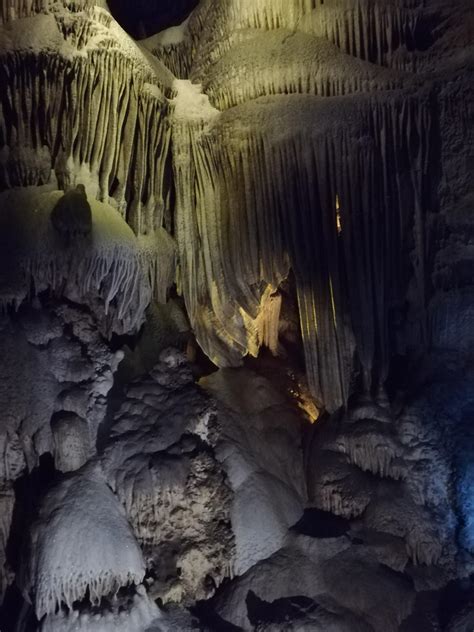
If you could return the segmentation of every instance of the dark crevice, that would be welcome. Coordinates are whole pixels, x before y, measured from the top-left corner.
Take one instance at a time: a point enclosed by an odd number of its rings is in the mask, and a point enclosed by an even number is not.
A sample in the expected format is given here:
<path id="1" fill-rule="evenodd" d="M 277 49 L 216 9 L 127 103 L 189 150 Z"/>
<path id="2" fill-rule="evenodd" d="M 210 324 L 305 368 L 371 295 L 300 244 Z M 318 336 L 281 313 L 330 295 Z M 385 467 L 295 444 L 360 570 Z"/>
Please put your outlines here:
<path id="1" fill-rule="evenodd" d="M 267 602 L 259 598 L 254 592 L 250 590 L 247 595 L 246 602 L 249 621 L 254 626 L 267 623 L 282 624 L 304 618 L 310 613 L 316 610 L 319 606 L 313 600 L 305 596 L 294 596 L 277 599 L 271 602 Z"/>
<path id="2" fill-rule="evenodd" d="M 14 483 L 15 503 L 9 537 L 6 550 L 7 563 L 17 576 L 19 572 L 22 556 L 28 553 L 28 544 L 26 536 L 29 531 L 30 527 L 37 518 L 41 501 L 56 479 L 57 473 L 55 469 L 53 456 L 49 452 L 42 454 L 39 458 L 39 464 L 30 473 L 26 473 Z M 13 584 L 7 590 L 3 604 L 0 608 L 0 620 L 2 632 L 16 632 L 20 629 L 24 632 L 36 630 L 37 621 L 30 607 L 23 598 L 17 586 Z M 21 622 L 24 627 L 18 627 Z"/>
<path id="3" fill-rule="evenodd" d="M 350 527 L 350 521 L 346 519 L 325 511 L 314 508 L 309 508 L 304 511 L 302 518 L 290 529 L 297 533 L 315 538 L 333 538 L 340 537 L 346 534 Z"/>
<path id="4" fill-rule="evenodd" d="M 191 610 L 192 614 L 196 616 L 202 624 L 204 624 L 209 630 L 217 632 L 243 632 L 241 628 L 225 620 L 216 613 L 213 608 L 213 605 L 215 601 L 215 597 L 209 600 L 198 601 L 195 606 Z M 226 580 L 215 594 L 218 595 L 228 583 Z"/>

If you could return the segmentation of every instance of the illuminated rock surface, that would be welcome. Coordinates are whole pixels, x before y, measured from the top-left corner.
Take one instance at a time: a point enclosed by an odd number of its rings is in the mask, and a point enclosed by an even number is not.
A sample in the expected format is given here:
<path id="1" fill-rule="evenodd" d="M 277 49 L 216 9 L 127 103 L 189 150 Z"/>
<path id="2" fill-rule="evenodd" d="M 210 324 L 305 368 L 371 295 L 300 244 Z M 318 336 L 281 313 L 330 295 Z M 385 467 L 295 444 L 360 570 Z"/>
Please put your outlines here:
<path id="1" fill-rule="evenodd" d="M 201 630 L 376 632 L 472 632 L 474 615 L 473 248 L 473 8 L 470 0 L 171 0 L 129 3 L 118 0 L 0 0 L 0 629 L 4 632 L 155 632 Z"/>
<path id="2" fill-rule="evenodd" d="M 233 563 L 233 537 L 230 521 L 231 494 L 224 471 L 214 453 L 219 427 L 213 405 L 195 385 L 185 358 L 175 350 L 164 350 L 159 362 L 148 377 L 131 383 L 126 392 L 124 400 L 116 415 L 110 434 L 110 444 L 106 446 L 103 457 L 104 468 L 110 485 L 122 503 L 135 535 L 143 550 L 150 570 L 150 592 L 165 603 L 192 603 L 197 599 L 204 599 L 230 574 Z"/>

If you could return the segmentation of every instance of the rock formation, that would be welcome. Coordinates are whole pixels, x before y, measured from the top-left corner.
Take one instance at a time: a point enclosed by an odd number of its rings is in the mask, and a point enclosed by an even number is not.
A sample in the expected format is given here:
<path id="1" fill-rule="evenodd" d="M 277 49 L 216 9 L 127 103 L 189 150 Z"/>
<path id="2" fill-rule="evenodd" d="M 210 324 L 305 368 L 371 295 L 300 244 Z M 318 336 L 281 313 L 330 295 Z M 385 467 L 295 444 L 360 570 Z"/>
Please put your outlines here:
<path id="1" fill-rule="evenodd" d="M 120 0 L 0 0 L 0 629 L 5 632 L 222 630 L 372 632 L 472 632 L 474 617 L 473 269 L 473 7 L 469 0 L 195 0 L 126 3 Z"/>

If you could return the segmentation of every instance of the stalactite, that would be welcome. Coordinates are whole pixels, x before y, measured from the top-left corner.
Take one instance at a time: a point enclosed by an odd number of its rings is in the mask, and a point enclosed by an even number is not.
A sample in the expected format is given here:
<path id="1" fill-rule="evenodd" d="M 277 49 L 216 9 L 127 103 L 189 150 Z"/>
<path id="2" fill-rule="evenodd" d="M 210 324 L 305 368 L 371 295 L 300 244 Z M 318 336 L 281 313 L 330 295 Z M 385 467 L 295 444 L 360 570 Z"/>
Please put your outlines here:
<path id="1" fill-rule="evenodd" d="M 315 34 L 325 37 L 350 55 L 381 65 L 392 65 L 392 55 L 397 48 L 405 46 L 407 41 L 414 42 L 416 28 L 425 4 L 419 0 L 400 0 L 388 3 L 377 0 L 335 0 L 323 3 L 311 12 L 306 12 L 299 26 L 302 30 L 309 30 Z"/>
<path id="2" fill-rule="evenodd" d="M 257 328 L 259 332 L 259 338 L 262 344 L 268 348 L 276 356 L 278 352 L 278 326 L 279 324 L 282 301 L 281 295 L 274 295 L 265 300 L 263 308 L 258 317 Z"/>
<path id="3" fill-rule="evenodd" d="M 170 70 L 177 79 L 185 79 L 189 77 L 192 64 L 193 47 L 191 40 L 186 40 L 180 43 L 163 45 L 158 44 L 150 48 L 150 52 L 158 59 L 162 62 L 165 67 Z"/>
<path id="4" fill-rule="evenodd" d="M 402 302 L 409 278 L 402 274 L 410 254 L 406 244 L 410 234 L 416 239 L 416 270 L 425 258 L 423 242 L 416 237 L 424 224 L 421 196 L 421 180 L 426 176 L 426 148 L 430 133 L 429 108 L 422 95 L 403 92 L 370 97 L 358 96 L 350 99 L 320 99 L 311 97 L 275 97 L 237 108 L 220 117 L 200 142 L 213 157 L 213 184 L 221 202 L 219 217 L 211 223 L 220 226 L 220 240 L 213 251 L 211 265 L 216 261 L 219 247 L 226 254 L 224 275 L 229 294 L 248 310 L 252 309 L 252 287 L 258 279 L 276 287 L 285 269 L 285 257 L 289 256 L 297 280 L 300 314 L 308 374 L 313 393 L 331 410 L 347 402 L 355 369 L 360 362 L 367 390 L 374 386 L 374 373 L 382 384 L 386 378 L 391 348 L 388 333 L 388 320 L 392 306 Z M 423 297 L 424 278 L 421 269 L 414 275 Z M 424 306 L 421 299 L 417 308 L 422 322 Z"/>
<path id="5" fill-rule="evenodd" d="M 263 340 L 258 329 L 258 318 L 269 298 L 268 286 L 276 288 L 283 275 L 280 270 L 273 278 L 261 279 L 260 272 L 261 263 L 257 258 L 255 222 L 250 226 L 244 213 L 235 213 L 230 199 L 232 175 L 236 167 L 236 157 L 225 155 L 225 164 L 229 167 L 221 170 L 214 165 L 211 147 L 204 139 L 205 131 L 218 115 L 198 89 L 187 82 L 177 82 L 178 94 L 175 103 L 173 133 L 174 169 L 177 186 L 176 233 L 180 255 L 181 283 L 188 313 L 199 343 L 217 365 L 225 366 L 237 364 L 246 353 L 257 354 Z M 249 170 L 240 184 L 240 194 L 244 197 L 253 195 L 250 180 L 254 175 Z M 276 249 L 271 261 L 266 262 L 267 270 L 279 270 L 280 259 L 285 256 Z M 239 245 L 246 249 L 239 252 Z"/>
<path id="6" fill-rule="evenodd" d="M 79 302 L 94 304 L 95 299 L 100 298 L 102 325 L 105 334 L 136 331 L 141 325 L 153 291 L 162 300 L 166 300 L 166 292 L 174 276 L 174 247 L 171 239 L 162 229 L 154 236 L 137 239 L 116 210 L 109 206 L 95 201 L 91 202 L 93 223 L 91 235 L 69 245 L 61 244 L 50 221 L 51 210 L 63 194 L 58 191 L 39 191 L 33 187 L 23 191 L 8 191 L 1 194 L 2 210 L 0 221 L 2 228 L 1 242 L 2 272 L 0 286 L 0 302 L 5 310 L 9 306 L 16 308 L 33 293 L 38 293 L 47 290 Z"/>
<path id="7" fill-rule="evenodd" d="M 0 5 L 0 25 L 9 23 L 13 21 L 31 17 L 40 14 L 60 14 L 63 7 L 72 12 L 77 13 L 91 11 L 101 8 L 108 12 L 106 0 L 68 0 L 60 5 L 54 0 L 1 0 Z"/>
<path id="8" fill-rule="evenodd" d="M 166 172 L 171 131 L 167 119 L 167 105 L 165 97 L 171 87 L 172 75 L 147 53 L 142 53 L 132 42 L 124 47 L 119 38 L 126 38 L 107 12 L 96 8 L 80 14 L 70 14 L 64 9 L 54 15 L 41 15 L 14 23 L 13 30 L 19 36 L 0 53 L 0 81 L 5 88 L 0 97 L 0 188 L 43 184 L 48 182 L 52 169 L 61 186 L 73 185 L 77 182 L 85 183 L 89 194 L 105 202 L 110 201 L 124 213 L 136 233 L 146 234 L 162 226 L 169 195 Z M 38 29 L 33 46 L 28 39 L 28 28 Z"/>
<path id="9" fill-rule="evenodd" d="M 392 479 L 397 480 L 403 476 L 403 467 L 400 467 L 397 461 L 402 451 L 394 438 L 382 434 L 372 433 L 374 434 L 367 433 L 359 437 L 351 435 L 338 439 L 338 443 L 341 447 L 341 451 L 349 456 L 350 462 L 357 466 L 364 471 L 368 471 L 381 477 L 389 477 Z"/>
<path id="10" fill-rule="evenodd" d="M 409 69 L 413 58 L 407 47 L 413 48 L 416 38 L 416 30 L 426 8 L 422 0 L 398 0 L 388 3 L 378 0 L 297 0 L 290 2 L 283 0 L 230 0 L 226 4 L 207 0 L 196 11 L 190 24 L 190 33 L 200 33 L 199 45 L 195 47 L 193 66 L 203 76 L 229 48 L 229 41 L 234 41 L 244 29 L 257 29 L 263 31 L 270 31 L 282 28 L 295 32 L 302 31 L 325 38 L 348 54 L 373 63 L 400 68 L 400 50 L 405 51 L 404 68 Z"/>
<path id="11" fill-rule="evenodd" d="M 325 38 L 317 38 L 308 34 L 279 29 L 271 32 L 257 32 L 240 42 L 234 42 L 231 49 L 202 74 L 193 71 L 192 80 L 203 84 L 203 88 L 214 106 L 222 110 L 264 95 L 275 94 L 305 93 L 323 96 L 340 96 L 357 92 L 373 91 L 400 87 L 405 77 L 398 73 L 366 63 L 342 52 Z"/>
<path id="12" fill-rule="evenodd" d="M 66 611 L 62 609 L 53 614 L 49 614 L 41 623 L 41 632 L 76 632 L 80 630 L 90 632 L 129 632 L 133 630 L 162 629 L 163 617 L 155 602 L 149 597 L 143 587 L 139 586 L 135 594 L 131 595 L 127 600 L 119 599 L 114 600 L 113 609 L 105 613 L 92 614 L 86 610 L 78 610 Z"/>

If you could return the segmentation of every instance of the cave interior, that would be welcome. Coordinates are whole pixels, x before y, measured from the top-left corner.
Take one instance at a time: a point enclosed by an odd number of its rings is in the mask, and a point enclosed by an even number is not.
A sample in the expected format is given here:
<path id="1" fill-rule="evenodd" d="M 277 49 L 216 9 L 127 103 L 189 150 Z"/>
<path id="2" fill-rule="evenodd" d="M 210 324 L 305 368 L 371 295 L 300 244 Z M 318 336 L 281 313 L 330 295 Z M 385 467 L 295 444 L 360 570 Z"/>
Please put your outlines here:
<path id="1" fill-rule="evenodd" d="M 474 8 L 472 0 L 107 0 L 0 0 L 0 631 L 5 632 L 474 632 Z"/>

